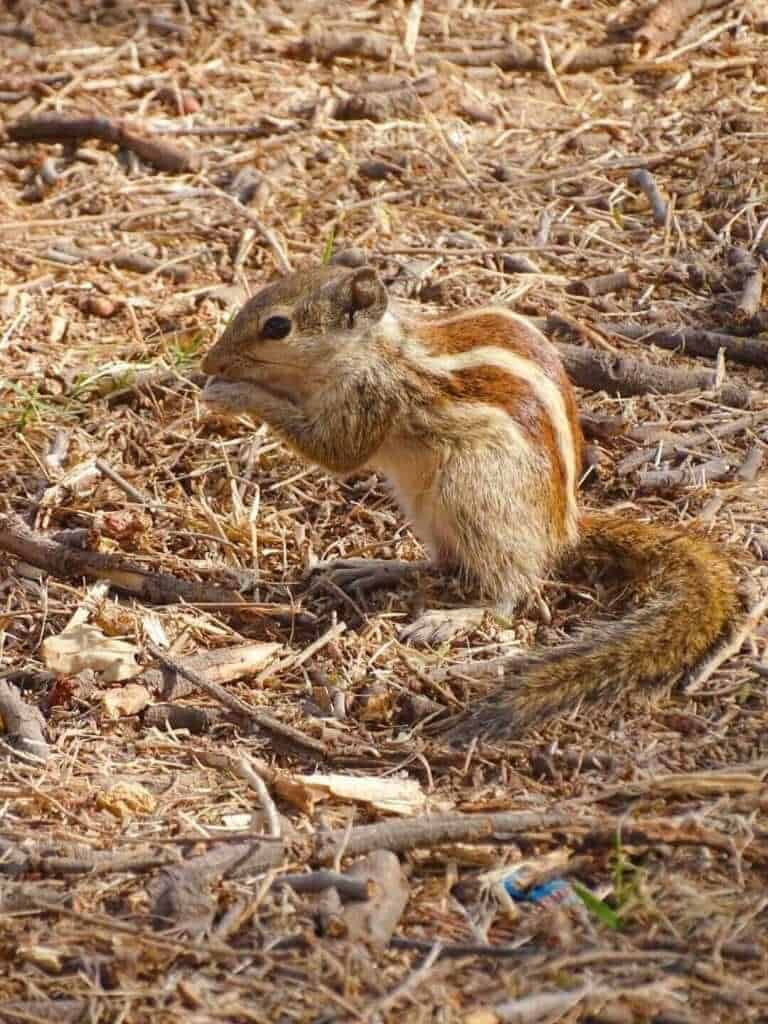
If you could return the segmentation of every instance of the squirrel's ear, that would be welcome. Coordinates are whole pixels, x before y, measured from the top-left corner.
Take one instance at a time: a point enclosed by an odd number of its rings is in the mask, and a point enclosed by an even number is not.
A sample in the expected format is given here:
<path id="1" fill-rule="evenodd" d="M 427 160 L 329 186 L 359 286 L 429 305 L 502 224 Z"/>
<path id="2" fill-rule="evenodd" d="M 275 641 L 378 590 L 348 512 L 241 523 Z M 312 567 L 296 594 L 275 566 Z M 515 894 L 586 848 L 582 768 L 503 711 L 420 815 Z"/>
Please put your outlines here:
<path id="1" fill-rule="evenodd" d="M 388 295 L 385 287 L 375 270 L 369 266 L 354 270 L 348 275 L 344 282 L 345 300 L 344 305 L 351 319 L 358 313 L 370 320 L 376 320 L 383 316 L 388 304 Z"/>

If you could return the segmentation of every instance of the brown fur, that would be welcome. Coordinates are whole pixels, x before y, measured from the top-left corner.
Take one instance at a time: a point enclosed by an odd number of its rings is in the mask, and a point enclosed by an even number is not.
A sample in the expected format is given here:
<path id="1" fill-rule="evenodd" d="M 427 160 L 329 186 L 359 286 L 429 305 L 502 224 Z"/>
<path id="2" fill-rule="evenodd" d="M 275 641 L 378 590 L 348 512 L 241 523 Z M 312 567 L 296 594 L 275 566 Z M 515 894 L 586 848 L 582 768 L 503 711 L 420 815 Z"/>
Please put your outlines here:
<path id="1" fill-rule="evenodd" d="M 584 630 L 575 641 L 510 661 L 499 691 L 441 725 L 451 742 L 464 742 L 479 734 L 487 739 L 515 737 L 537 723 L 574 709 L 580 703 L 610 702 L 628 691 L 663 687 L 675 675 L 695 665 L 724 632 L 738 610 L 735 579 L 725 555 L 705 539 L 673 528 L 632 522 L 605 515 L 593 514 L 583 516 L 580 554 L 597 554 L 623 566 L 630 577 L 652 595 L 643 606 L 614 622 L 600 622 Z"/>
<path id="2" fill-rule="evenodd" d="M 401 500 L 433 549 L 505 607 L 525 598 L 575 539 L 572 522 L 565 537 L 565 467 L 547 408 L 528 383 L 492 364 L 440 373 L 423 356 L 457 355 L 479 347 L 503 348 L 537 364 L 563 394 L 578 467 L 581 441 L 576 402 L 555 348 L 534 327 L 493 309 L 427 323 L 386 320 L 387 292 L 373 271 L 330 267 L 302 272 L 270 285 L 246 304 L 205 358 L 202 369 L 219 377 L 206 390 L 212 403 L 266 420 L 304 457 L 336 472 L 350 472 L 369 464 L 385 468 Z M 594 514 L 581 519 L 581 551 L 603 554 L 624 566 L 650 598 L 619 621 L 597 623 L 568 644 L 509 661 L 499 691 L 448 723 L 451 740 L 515 736 L 532 724 L 577 706 L 620 697 L 628 690 L 655 687 L 696 662 L 721 635 L 737 609 L 735 579 L 724 554 L 703 538 L 673 529 Z M 473 421 L 472 406 L 489 403 L 509 414 L 533 444 L 533 457 L 479 411 Z M 270 315 L 290 316 L 292 331 L 282 340 L 269 340 L 261 328 Z"/>

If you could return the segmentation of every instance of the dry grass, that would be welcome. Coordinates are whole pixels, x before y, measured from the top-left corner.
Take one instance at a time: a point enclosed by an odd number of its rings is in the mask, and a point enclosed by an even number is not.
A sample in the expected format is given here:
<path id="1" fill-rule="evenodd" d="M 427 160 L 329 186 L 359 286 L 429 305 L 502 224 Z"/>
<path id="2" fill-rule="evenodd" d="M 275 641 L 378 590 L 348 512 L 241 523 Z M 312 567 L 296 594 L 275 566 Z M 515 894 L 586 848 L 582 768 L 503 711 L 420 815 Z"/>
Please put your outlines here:
<path id="1" fill-rule="evenodd" d="M 161 174 L 125 150 L 93 141 L 71 146 L 4 143 L 0 149 L 0 447 L 3 505 L 41 530 L 88 529 L 90 543 L 183 576 L 246 585 L 266 615 L 186 605 L 151 609 L 110 593 L 91 617 L 105 632 L 143 642 L 162 628 L 178 655 L 255 640 L 281 640 L 297 655 L 341 617 L 349 626 L 305 661 L 232 686 L 234 693 L 334 745 L 310 704 L 343 692 L 346 715 L 334 728 L 358 743 L 355 765 L 376 773 L 377 751 L 403 751 L 399 764 L 428 788 L 431 809 L 572 810 L 571 825 L 534 831 L 501 845 L 407 854 L 413 890 L 397 935 L 426 941 L 523 944 L 515 956 L 437 959 L 400 990 L 425 954 L 318 936 L 313 898 L 266 888 L 261 877 L 219 878 L 212 890 L 217 918 L 241 903 L 241 920 L 203 937 L 151 929 L 147 888 L 158 866 L 227 841 L 234 819 L 259 807 L 248 781 L 200 760 L 210 751 L 250 752 L 280 771 L 312 764 L 224 721 L 203 737 L 162 733 L 133 716 L 110 723 L 100 712 L 100 685 L 81 675 L 56 684 L 39 675 L 41 640 L 60 631 L 85 598 L 84 584 L 49 577 L 2 555 L 2 665 L 47 712 L 52 754 L 44 769 L 9 760 L 1 769 L 0 845 L 34 843 L 43 860 L 2 881 L 0 1017 L 10 1020 L 177 1021 L 469 1021 L 471 1012 L 512 998 L 593 985 L 595 993 L 555 1012 L 571 1022 L 766 1020 L 766 790 L 768 738 L 763 624 L 697 693 L 571 719 L 503 749 L 425 761 L 401 716 L 407 691 L 442 701 L 470 694 L 428 684 L 432 664 L 491 655 L 515 642 L 555 642 L 607 598 L 594 581 L 547 585 L 551 624 L 524 617 L 508 628 L 493 622 L 449 649 L 420 654 L 399 647 L 396 630 L 420 600 L 406 591 L 372 597 L 362 612 L 304 592 L 303 574 L 313 559 L 357 555 L 420 557 L 420 548 L 375 478 L 338 482 L 302 465 L 267 433 L 215 422 L 197 405 L 196 359 L 237 303 L 283 264 L 319 260 L 329 248 L 364 248 L 400 298 L 430 310 L 494 300 L 536 317 L 562 314 L 592 328 L 589 340 L 669 366 L 713 365 L 610 335 L 610 321 L 738 330 L 742 281 L 727 261 L 734 246 L 761 257 L 768 247 L 766 24 L 759 0 L 733 0 L 700 13 L 654 58 L 636 49 L 619 68 L 562 71 L 567 53 L 608 41 L 629 44 L 646 6 L 638 3 L 425 3 L 412 58 L 402 48 L 417 5 L 196 1 L 170 5 L 19 0 L 8 15 L 34 28 L 35 45 L 0 35 L 0 123 L 56 110 L 128 118 L 199 155 L 199 170 Z M 766 477 L 640 494 L 637 475 L 616 472 L 621 459 L 665 430 L 681 433 L 741 417 L 710 392 L 625 398 L 583 392 L 582 408 L 598 416 L 625 416 L 626 429 L 601 444 L 584 500 L 598 507 L 622 503 L 633 514 L 699 524 L 727 542 L 758 590 L 768 549 Z M 566 872 L 621 906 L 622 928 L 613 931 L 584 910 L 523 904 L 516 915 L 474 904 L 474 872 L 554 850 L 571 851 Z M 344 58 L 323 64 L 292 55 L 309 29 L 383 35 L 383 60 Z M 676 455 L 695 466 L 721 455 L 737 468 L 752 448 L 768 444 L 765 421 L 758 418 L 745 430 Z M 50 857 L 82 857 L 83 848 L 155 859 L 130 870 L 68 873 Z M 296 834 L 346 825 L 352 805 L 327 802 L 304 814 L 277 800 Z M 64 472 L 99 457 L 149 499 L 141 506 L 102 473 L 78 488 L 57 486 Z M 515 38 L 546 58 L 540 71 L 502 71 L 481 53 Z M 570 293 L 568 284 L 619 270 L 635 274 L 629 288 L 593 299 Z M 110 812 L 109 786 L 140 781 L 155 799 L 150 808 Z M 627 173 L 647 165 L 669 206 L 660 225 Z M 150 256 L 156 269 L 144 274 L 89 256 L 109 248 Z M 726 362 L 726 378 L 754 387 L 758 414 L 766 371 Z M 624 820 L 620 873 L 611 832 L 596 836 L 584 820 Z M 354 96 L 366 95 L 368 119 L 343 119 Z M 383 74 L 423 86 L 383 92 Z M 556 1019 L 543 1002 L 525 1020 Z M 286 869 L 301 870 L 301 844 Z M 477 66 L 452 62 L 472 51 Z"/>

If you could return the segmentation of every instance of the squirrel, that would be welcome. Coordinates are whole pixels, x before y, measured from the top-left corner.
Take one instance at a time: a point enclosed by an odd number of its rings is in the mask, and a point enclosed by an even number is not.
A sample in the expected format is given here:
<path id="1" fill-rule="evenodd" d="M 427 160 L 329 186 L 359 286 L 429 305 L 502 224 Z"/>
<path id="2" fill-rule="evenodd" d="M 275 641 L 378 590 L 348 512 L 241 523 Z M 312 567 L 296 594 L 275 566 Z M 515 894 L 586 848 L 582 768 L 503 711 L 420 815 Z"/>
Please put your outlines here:
<path id="1" fill-rule="evenodd" d="M 434 320 L 412 319 L 391 308 L 386 288 L 374 268 L 328 265 L 284 276 L 250 297 L 201 361 L 203 372 L 212 377 L 201 397 L 212 408 L 265 421 L 303 458 L 339 475 L 370 467 L 384 474 L 436 566 L 456 573 L 506 615 L 533 593 L 542 577 L 566 557 L 595 553 L 615 561 L 642 589 L 646 601 L 618 620 L 594 624 L 565 644 L 503 659 L 498 689 L 445 723 L 449 741 L 511 739 L 536 724 L 580 705 L 610 700 L 631 690 L 656 688 L 700 660 L 723 635 L 738 608 L 736 578 L 724 553 L 705 539 L 679 529 L 580 511 L 577 495 L 581 465 L 582 436 L 575 396 L 555 347 L 528 319 L 501 307 L 478 308 Z"/>

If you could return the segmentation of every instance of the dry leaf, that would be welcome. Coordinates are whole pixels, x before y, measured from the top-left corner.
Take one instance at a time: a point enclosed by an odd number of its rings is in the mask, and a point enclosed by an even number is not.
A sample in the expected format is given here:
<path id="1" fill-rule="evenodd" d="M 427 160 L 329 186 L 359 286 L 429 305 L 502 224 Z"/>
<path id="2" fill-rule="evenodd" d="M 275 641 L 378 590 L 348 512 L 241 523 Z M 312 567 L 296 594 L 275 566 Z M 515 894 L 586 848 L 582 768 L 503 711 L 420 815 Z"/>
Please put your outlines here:
<path id="1" fill-rule="evenodd" d="M 120 780 L 106 790 L 99 792 L 96 796 L 96 803 L 98 807 L 107 811 L 122 821 L 140 814 L 149 814 L 154 812 L 156 807 L 156 798 L 141 783 L 130 780 Z"/>
<path id="2" fill-rule="evenodd" d="M 49 974 L 60 974 L 63 966 L 64 955 L 61 950 L 39 945 L 17 946 L 16 955 L 20 961 L 31 963 Z"/>
<path id="3" fill-rule="evenodd" d="M 384 812 L 402 815 L 414 815 L 424 811 L 426 806 L 426 797 L 418 781 L 413 779 L 381 778 L 374 776 L 355 777 L 339 774 L 317 774 L 310 776 L 294 776 L 294 781 L 302 783 L 310 790 L 335 796 L 339 799 L 368 804 Z"/>
<path id="4" fill-rule="evenodd" d="M 390 721 L 397 698 L 397 694 L 390 689 L 382 688 L 373 691 L 366 698 L 358 717 L 362 722 L 385 723 Z"/>
<path id="5" fill-rule="evenodd" d="M 129 683 L 119 688 L 110 689 L 101 696 L 101 708 L 104 715 L 107 719 L 114 720 L 124 717 L 138 714 L 151 703 L 151 696 L 147 688 L 137 683 Z"/>
<path id="6" fill-rule="evenodd" d="M 106 637 L 104 633 L 96 627 L 85 623 L 78 623 L 55 636 L 46 638 L 41 647 L 41 654 L 46 667 L 53 671 L 66 675 L 73 675 L 84 669 L 89 668 L 101 674 L 104 681 L 115 682 L 135 676 L 141 670 L 134 659 L 138 649 L 129 642 Z"/>

